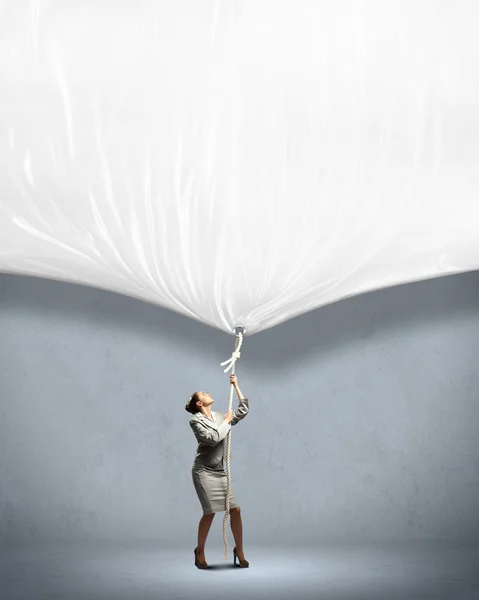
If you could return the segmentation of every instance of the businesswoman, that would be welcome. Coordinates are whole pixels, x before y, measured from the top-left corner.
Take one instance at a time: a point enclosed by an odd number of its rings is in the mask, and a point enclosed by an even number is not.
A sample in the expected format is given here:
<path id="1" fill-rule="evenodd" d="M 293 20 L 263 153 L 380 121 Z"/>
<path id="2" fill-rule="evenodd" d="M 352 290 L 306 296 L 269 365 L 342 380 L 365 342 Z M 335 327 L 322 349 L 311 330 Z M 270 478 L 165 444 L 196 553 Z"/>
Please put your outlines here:
<path id="1" fill-rule="evenodd" d="M 227 477 L 224 467 L 224 460 L 226 456 L 226 437 L 232 426 L 236 424 L 248 414 L 249 408 L 249 400 L 242 395 L 236 375 L 232 374 L 229 381 L 234 385 L 239 399 L 239 404 L 236 412 L 229 411 L 225 414 L 221 412 L 213 412 L 211 408 L 214 401 L 211 394 L 203 392 L 194 392 L 184 409 L 193 415 L 189 422 L 198 442 L 197 450 L 192 469 L 192 475 L 194 486 L 203 510 L 203 516 L 199 522 L 198 535 L 198 544 L 194 551 L 195 557 L 195 566 L 203 570 L 208 567 L 205 558 L 205 543 L 216 512 L 222 512 L 226 510 Z M 241 512 L 233 491 L 231 488 L 230 505 L 230 523 L 236 546 L 233 551 L 235 564 L 238 557 L 240 567 L 248 567 L 249 563 L 245 559 L 243 549 Z"/>

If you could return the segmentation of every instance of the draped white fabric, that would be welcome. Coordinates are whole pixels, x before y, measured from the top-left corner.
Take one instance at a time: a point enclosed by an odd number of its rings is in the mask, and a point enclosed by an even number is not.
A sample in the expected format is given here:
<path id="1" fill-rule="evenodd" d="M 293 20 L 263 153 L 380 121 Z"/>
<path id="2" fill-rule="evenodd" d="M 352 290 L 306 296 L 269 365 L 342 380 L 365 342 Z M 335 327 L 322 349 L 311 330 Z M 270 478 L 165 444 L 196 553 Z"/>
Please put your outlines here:
<path id="1" fill-rule="evenodd" d="M 479 268 L 479 48 L 476 42 L 479 5 L 475 0 L 348 0 L 0 0 L 0 271 L 71 281 L 114 291 L 151 302 L 231 333 L 234 325 L 244 325 L 249 336 L 302 313 L 352 295 L 397 284 Z"/>

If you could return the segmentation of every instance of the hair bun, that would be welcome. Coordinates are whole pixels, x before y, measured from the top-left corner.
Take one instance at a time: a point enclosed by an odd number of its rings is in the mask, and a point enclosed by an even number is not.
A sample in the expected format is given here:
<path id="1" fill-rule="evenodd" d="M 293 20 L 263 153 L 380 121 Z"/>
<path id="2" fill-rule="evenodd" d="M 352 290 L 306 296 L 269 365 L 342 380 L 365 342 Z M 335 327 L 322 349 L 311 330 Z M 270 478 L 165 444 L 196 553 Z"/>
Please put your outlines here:
<path id="1" fill-rule="evenodd" d="M 185 408 L 186 411 L 194 415 L 197 411 L 196 400 L 197 402 L 197 393 L 195 392 L 190 398 L 188 402 L 186 403 Z"/>

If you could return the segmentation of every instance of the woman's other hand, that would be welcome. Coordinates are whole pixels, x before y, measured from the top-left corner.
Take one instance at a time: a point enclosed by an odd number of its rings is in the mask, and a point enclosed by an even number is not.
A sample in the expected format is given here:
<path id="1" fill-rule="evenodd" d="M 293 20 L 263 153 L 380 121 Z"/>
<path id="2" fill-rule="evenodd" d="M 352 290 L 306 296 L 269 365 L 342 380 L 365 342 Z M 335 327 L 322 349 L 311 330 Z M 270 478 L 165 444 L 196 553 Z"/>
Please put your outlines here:
<path id="1" fill-rule="evenodd" d="M 238 382 L 237 377 L 235 374 L 231 374 L 230 377 L 230 383 L 236 387 L 238 386 Z"/>
<path id="2" fill-rule="evenodd" d="M 233 411 L 229 410 L 226 414 L 224 419 L 227 423 L 231 423 L 234 417 L 234 415 Z"/>

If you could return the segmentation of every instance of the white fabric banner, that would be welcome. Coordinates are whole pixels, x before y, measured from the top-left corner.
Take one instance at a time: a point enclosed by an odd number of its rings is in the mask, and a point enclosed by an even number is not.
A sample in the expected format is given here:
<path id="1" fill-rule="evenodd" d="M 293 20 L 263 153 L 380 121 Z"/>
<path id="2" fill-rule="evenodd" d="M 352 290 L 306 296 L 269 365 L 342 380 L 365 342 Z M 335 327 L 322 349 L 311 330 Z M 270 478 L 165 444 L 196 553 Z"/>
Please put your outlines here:
<path id="1" fill-rule="evenodd" d="M 71 281 L 114 291 L 160 305 L 230 333 L 235 325 L 244 325 L 248 336 L 338 299 L 390 286 L 479 268 L 479 46 L 476 41 L 479 5 L 476 1 L 342 0 L 0 0 L 0 271 Z"/>

